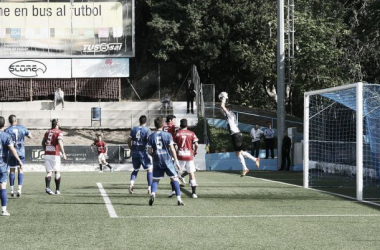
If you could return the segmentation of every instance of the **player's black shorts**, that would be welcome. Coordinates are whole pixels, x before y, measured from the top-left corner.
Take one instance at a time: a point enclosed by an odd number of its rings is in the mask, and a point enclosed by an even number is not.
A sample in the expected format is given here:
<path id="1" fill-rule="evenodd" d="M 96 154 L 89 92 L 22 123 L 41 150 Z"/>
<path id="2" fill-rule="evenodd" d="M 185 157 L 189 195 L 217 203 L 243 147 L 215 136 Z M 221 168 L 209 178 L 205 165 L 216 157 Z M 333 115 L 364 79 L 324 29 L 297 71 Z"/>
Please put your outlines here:
<path id="1" fill-rule="evenodd" d="M 236 133 L 232 135 L 231 135 L 233 147 L 235 152 L 237 151 L 241 151 L 242 149 L 243 142 L 243 138 L 242 133 Z"/>

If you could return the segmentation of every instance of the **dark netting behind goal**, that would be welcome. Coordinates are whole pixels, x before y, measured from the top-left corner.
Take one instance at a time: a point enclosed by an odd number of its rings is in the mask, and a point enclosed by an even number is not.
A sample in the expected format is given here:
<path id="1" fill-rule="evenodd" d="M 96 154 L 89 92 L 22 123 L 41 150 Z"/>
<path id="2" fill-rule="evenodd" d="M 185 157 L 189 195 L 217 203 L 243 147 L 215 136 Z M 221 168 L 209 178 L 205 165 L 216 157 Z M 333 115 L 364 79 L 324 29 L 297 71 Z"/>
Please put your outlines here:
<path id="1" fill-rule="evenodd" d="M 356 187 L 357 159 L 356 123 L 357 111 L 357 104 L 356 87 L 324 93 L 309 95 L 309 186 L 328 189 L 329 191 L 341 193 L 355 197 Z M 368 199 L 376 199 L 380 198 L 379 180 L 380 174 L 380 85 L 363 84 L 363 146 L 362 150 L 363 156 L 363 198 Z"/>
<path id="2" fill-rule="evenodd" d="M 51 96 L 52 99 L 57 88 L 61 88 L 65 93 L 65 97 L 70 96 L 87 97 L 95 99 L 110 100 L 120 100 L 119 91 L 121 87 L 121 83 L 119 78 L 89 78 L 85 79 L 79 78 L 81 79 L 0 79 L 0 102 L 11 101 L 29 101 L 34 98 Z"/>

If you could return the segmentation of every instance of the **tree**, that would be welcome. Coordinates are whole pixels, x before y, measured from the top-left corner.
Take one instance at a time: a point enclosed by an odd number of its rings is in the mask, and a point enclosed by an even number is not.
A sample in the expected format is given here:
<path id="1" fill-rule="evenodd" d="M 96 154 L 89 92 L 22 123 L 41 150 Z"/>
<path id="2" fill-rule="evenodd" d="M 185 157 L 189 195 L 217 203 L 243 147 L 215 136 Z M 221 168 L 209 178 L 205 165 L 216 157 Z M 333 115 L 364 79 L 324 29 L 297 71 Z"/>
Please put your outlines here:
<path id="1" fill-rule="evenodd" d="M 151 19 L 148 23 L 150 38 L 149 51 L 155 60 L 172 62 L 180 66 L 177 70 L 189 69 L 191 64 L 197 65 L 203 82 L 215 84 L 217 92 L 228 91 L 233 103 L 275 110 L 276 106 L 275 90 L 276 86 L 276 34 L 277 30 L 276 7 L 272 2 L 261 0 L 256 1 L 240 0 L 206 0 L 202 1 L 168 0 L 160 1 L 146 1 L 150 8 Z M 340 85 L 362 80 L 378 81 L 380 74 L 377 69 L 379 65 L 379 54 L 380 0 L 295 0 L 295 38 L 298 49 L 295 54 L 294 83 L 291 87 L 288 103 L 295 107 L 303 107 L 303 92 Z M 290 111 L 297 116 L 302 116 L 302 109 L 298 108 Z"/>

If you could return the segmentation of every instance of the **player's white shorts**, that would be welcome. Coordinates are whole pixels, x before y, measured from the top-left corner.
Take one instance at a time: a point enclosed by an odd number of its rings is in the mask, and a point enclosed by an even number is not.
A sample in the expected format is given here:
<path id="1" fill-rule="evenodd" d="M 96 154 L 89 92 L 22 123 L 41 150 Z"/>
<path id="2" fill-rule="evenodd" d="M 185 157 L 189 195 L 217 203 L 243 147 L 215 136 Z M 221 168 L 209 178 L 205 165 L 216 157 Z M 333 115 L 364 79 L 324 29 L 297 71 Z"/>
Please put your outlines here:
<path id="1" fill-rule="evenodd" d="M 189 173 L 194 173 L 196 171 L 195 166 L 194 160 L 186 161 L 179 160 L 180 171 L 184 171 L 185 170 Z"/>
<path id="2" fill-rule="evenodd" d="M 46 172 L 56 171 L 60 171 L 61 163 L 61 157 L 56 155 L 44 155 L 45 162 Z"/>
<path id="3" fill-rule="evenodd" d="M 104 153 L 100 153 L 98 156 L 98 160 L 99 164 L 108 164 L 107 160 L 106 162 L 106 157 Z"/>

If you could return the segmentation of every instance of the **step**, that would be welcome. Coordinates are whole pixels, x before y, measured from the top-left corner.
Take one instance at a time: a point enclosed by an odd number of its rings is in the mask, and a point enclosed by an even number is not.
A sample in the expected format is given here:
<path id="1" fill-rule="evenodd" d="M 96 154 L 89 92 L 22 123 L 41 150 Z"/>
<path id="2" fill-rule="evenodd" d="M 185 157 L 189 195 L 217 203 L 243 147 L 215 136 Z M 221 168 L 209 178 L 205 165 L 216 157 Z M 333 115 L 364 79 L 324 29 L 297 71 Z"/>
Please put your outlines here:
<path id="1" fill-rule="evenodd" d="M 94 107 L 99 107 L 103 110 L 143 110 L 141 109 L 150 110 L 158 110 L 161 106 L 161 102 L 157 101 L 152 102 L 65 102 L 65 110 L 90 110 Z M 34 101 L 30 102 L 0 102 L 0 110 L 52 110 L 54 105 L 52 101 Z M 61 110 L 63 105 L 59 104 L 57 107 L 57 110 Z"/>

